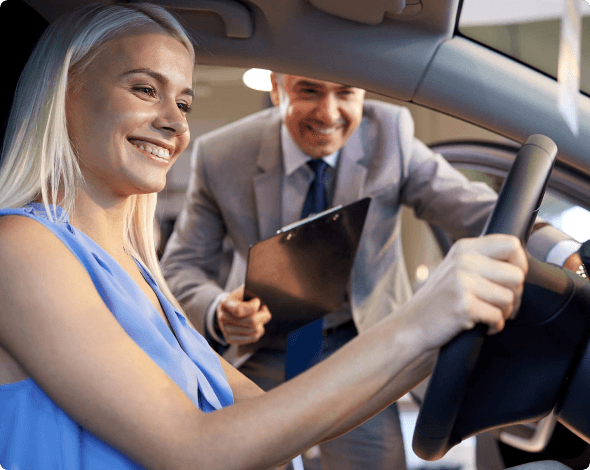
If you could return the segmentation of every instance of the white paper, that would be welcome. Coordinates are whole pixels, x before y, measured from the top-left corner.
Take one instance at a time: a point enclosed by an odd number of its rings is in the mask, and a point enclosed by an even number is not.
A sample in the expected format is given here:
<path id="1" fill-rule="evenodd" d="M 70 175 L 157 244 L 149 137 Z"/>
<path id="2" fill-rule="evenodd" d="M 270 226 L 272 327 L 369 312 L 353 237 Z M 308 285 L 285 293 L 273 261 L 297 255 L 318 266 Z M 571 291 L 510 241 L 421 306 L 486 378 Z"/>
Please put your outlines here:
<path id="1" fill-rule="evenodd" d="M 558 83 L 558 108 L 575 137 L 578 135 L 578 101 L 580 82 L 581 36 L 581 4 L 583 0 L 564 0 L 564 9 L 561 21 L 557 79 Z"/>

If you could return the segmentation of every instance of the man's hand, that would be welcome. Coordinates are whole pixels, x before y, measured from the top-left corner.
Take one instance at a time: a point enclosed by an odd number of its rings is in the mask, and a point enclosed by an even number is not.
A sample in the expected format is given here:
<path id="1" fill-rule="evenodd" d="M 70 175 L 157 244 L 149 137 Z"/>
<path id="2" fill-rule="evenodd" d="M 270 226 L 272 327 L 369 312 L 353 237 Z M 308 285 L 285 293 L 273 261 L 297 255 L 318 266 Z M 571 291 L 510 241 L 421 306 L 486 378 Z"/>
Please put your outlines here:
<path id="1" fill-rule="evenodd" d="M 248 344 L 256 342 L 264 335 L 265 331 L 264 325 L 270 321 L 271 315 L 267 307 L 261 303 L 260 298 L 254 298 L 248 301 L 244 301 L 244 286 L 242 285 L 227 296 L 219 304 L 216 310 L 217 320 L 224 337 L 227 343 L 238 345 Z"/>

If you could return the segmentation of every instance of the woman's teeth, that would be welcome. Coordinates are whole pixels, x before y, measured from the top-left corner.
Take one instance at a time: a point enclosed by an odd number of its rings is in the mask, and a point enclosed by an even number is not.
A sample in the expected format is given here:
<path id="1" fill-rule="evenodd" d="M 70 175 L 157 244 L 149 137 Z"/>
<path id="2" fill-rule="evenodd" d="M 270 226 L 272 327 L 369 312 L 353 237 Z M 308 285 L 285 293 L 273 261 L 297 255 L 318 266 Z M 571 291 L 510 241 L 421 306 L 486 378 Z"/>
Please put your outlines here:
<path id="1" fill-rule="evenodd" d="M 135 146 L 143 151 L 164 159 L 168 160 L 170 157 L 168 149 L 163 148 L 158 146 L 154 144 L 143 141 L 136 140 L 132 140 L 131 143 Z"/>

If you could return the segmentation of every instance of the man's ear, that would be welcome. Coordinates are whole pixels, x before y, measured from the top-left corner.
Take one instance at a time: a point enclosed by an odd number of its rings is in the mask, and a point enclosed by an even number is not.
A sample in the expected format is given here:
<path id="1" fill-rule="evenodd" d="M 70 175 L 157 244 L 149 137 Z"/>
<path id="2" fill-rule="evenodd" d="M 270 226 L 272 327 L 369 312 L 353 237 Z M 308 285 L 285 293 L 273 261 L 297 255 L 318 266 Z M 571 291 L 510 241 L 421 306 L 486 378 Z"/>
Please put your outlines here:
<path id="1" fill-rule="evenodd" d="M 272 102 L 275 106 L 279 106 L 280 102 L 279 87 L 278 78 L 274 72 L 271 72 L 270 78 L 271 80 L 272 89 L 270 93 L 271 100 Z"/>

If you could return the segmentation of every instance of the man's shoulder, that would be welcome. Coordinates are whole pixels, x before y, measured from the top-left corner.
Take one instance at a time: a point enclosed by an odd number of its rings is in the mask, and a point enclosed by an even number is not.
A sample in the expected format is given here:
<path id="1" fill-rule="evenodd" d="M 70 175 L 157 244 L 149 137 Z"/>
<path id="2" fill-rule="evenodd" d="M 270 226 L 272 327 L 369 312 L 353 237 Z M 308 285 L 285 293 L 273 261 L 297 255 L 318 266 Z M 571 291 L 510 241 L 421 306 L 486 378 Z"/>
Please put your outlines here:
<path id="1" fill-rule="evenodd" d="M 411 144 L 411 140 L 414 136 L 414 122 L 411 114 L 408 108 L 390 103 L 373 100 L 365 100 L 363 111 L 363 118 L 359 129 L 361 141 L 363 141 L 365 146 L 365 151 L 370 154 L 377 149 L 371 147 L 377 140 L 386 141 L 396 141 L 405 147 Z"/>
<path id="2" fill-rule="evenodd" d="M 365 100 L 363 107 L 363 118 L 379 121 L 382 120 L 396 120 L 400 118 L 400 116 L 410 116 L 408 108 L 390 103 L 374 100 Z"/>
<path id="3" fill-rule="evenodd" d="M 251 138 L 258 139 L 262 131 L 276 125 L 278 131 L 280 123 L 280 117 L 278 108 L 273 107 L 262 110 L 199 136 L 196 140 L 205 143 L 217 143 L 221 142 L 226 144 L 233 141 L 245 143 L 243 141 Z"/>

